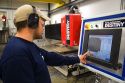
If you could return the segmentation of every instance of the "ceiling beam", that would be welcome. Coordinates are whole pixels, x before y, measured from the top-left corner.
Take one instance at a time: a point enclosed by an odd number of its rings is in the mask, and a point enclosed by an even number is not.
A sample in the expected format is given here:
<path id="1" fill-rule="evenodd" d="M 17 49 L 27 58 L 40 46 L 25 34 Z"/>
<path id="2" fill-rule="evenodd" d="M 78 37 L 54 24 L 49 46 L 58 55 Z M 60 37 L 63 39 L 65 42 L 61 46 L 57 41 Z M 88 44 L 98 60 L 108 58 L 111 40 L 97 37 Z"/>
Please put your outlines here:
<path id="1" fill-rule="evenodd" d="M 77 5 L 79 3 L 81 3 L 87 0 L 76 0 L 74 1 L 73 1 L 62 6 L 57 8 L 50 11 L 50 15 L 56 12 L 64 9 L 70 7 L 68 6 Z"/>
<path id="2" fill-rule="evenodd" d="M 29 0 L 27 1 L 37 2 L 50 3 L 59 3 L 60 4 L 65 2 L 62 0 Z"/>

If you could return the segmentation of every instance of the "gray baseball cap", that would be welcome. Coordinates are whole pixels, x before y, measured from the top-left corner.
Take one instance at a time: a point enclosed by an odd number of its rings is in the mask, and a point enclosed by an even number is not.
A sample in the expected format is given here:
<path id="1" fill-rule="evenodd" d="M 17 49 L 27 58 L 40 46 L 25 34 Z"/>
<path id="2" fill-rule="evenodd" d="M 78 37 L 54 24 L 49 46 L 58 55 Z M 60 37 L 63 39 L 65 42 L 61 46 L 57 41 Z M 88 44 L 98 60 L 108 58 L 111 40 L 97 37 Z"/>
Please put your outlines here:
<path id="1" fill-rule="evenodd" d="M 27 5 L 24 5 L 18 8 L 17 9 L 15 12 L 14 17 L 14 21 L 15 23 L 23 21 L 28 19 L 29 16 L 32 12 L 33 14 L 33 7 L 31 5 L 25 4 Z M 42 11 L 39 10 L 41 9 L 36 8 L 36 13 L 37 13 L 39 17 L 43 18 L 45 21 L 49 21 L 51 19 L 45 15 L 44 15 Z"/>

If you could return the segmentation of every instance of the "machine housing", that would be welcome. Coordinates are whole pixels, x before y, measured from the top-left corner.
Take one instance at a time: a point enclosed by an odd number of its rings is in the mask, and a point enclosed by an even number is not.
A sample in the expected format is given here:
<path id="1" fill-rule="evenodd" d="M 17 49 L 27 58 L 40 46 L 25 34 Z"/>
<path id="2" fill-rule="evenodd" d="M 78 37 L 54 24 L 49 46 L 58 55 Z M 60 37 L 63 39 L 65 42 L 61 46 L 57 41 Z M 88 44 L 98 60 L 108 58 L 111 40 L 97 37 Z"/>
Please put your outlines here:
<path id="1" fill-rule="evenodd" d="M 74 46 L 78 46 L 79 44 L 80 33 L 81 23 L 81 15 L 79 14 L 68 14 L 70 15 L 65 15 L 61 20 L 61 39 L 63 44 L 65 45 Z"/>
<path id="2" fill-rule="evenodd" d="M 108 37 L 112 39 L 111 44 L 111 48 L 109 53 L 110 55 L 110 60 L 107 60 L 109 61 L 96 57 L 91 57 L 91 56 L 87 58 L 87 62 L 89 62 L 85 65 L 81 64 L 83 66 L 94 72 L 98 73 L 106 77 L 121 83 L 125 83 L 125 23 L 124 18 L 125 20 L 125 13 L 123 12 L 119 12 L 121 13 L 117 13 L 103 16 L 94 18 L 87 19 L 83 20 L 81 29 L 80 42 L 78 55 L 81 55 L 87 51 L 91 51 L 92 50 L 96 51 L 100 50 L 99 47 L 100 41 L 94 38 L 98 35 L 110 35 L 110 36 Z M 96 40 L 90 42 L 98 42 L 96 48 L 92 48 L 88 50 L 88 47 L 92 46 L 90 44 L 90 46 L 88 45 L 89 41 L 89 35 Z M 89 30 L 84 30 L 85 28 Z M 113 35 L 112 38 L 110 37 L 112 35 Z M 92 36 L 92 35 L 96 35 L 96 36 Z M 98 38 L 100 38 L 99 36 Z M 105 43 L 104 44 L 105 46 Z M 108 50 L 108 47 L 107 48 Z"/>

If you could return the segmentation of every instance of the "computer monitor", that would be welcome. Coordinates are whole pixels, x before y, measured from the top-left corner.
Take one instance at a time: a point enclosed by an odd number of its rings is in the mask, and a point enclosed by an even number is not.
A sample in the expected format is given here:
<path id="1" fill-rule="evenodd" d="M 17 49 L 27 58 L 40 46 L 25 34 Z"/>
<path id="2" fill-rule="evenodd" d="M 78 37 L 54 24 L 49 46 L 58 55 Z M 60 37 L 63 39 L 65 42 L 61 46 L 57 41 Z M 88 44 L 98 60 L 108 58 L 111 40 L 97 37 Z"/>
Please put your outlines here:
<path id="1" fill-rule="evenodd" d="M 48 25 L 45 26 L 45 37 L 49 39 L 61 40 L 61 24 L 59 22 L 58 24 L 54 24 Z"/>
<path id="2" fill-rule="evenodd" d="M 98 58 L 104 60 L 108 62 L 110 61 L 110 57 L 112 42 L 113 36 L 111 35 L 90 35 L 89 37 L 88 50 L 89 52 L 90 50 L 93 55 L 92 57 Z"/>
<path id="3" fill-rule="evenodd" d="M 88 51 L 89 51 L 93 54 L 91 56 L 87 57 L 88 61 L 90 61 L 100 65 L 105 66 L 111 68 L 117 68 L 120 64 L 118 63 L 119 51 L 120 47 L 121 37 L 122 30 L 120 29 L 96 29 L 94 30 L 85 30 L 84 38 L 83 51 L 84 53 Z"/>

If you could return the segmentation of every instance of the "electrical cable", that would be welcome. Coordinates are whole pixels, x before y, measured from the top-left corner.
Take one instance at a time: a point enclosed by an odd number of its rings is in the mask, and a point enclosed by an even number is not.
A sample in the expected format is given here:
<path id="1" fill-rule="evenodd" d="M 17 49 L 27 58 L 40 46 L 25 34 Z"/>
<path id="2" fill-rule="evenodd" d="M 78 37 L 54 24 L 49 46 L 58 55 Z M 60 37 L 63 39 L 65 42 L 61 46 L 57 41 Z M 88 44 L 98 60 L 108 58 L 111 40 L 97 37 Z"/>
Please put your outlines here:
<path id="1" fill-rule="evenodd" d="M 95 83 L 101 83 L 101 76 L 99 76 L 96 72 Z"/>

